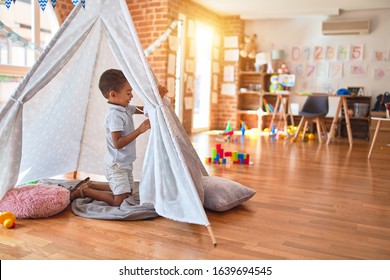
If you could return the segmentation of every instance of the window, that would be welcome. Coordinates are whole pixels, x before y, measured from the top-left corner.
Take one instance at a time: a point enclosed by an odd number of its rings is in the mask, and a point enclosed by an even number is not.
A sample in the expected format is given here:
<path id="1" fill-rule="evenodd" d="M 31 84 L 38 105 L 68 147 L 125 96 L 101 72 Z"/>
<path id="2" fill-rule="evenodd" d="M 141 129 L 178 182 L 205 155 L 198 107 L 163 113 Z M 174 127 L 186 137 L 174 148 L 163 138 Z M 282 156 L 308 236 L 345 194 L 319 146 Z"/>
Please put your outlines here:
<path id="1" fill-rule="evenodd" d="M 8 10 L 2 1 L 0 5 L 0 20 L 3 24 L 0 29 L 0 106 L 14 90 L 21 79 L 37 59 L 41 50 L 44 49 L 58 29 L 59 24 L 54 11 L 49 0 L 44 12 L 42 11 L 37 0 L 17 0 Z M 10 34 L 8 27 L 13 31 Z"/>
<path id="2" fill-rule="evenodd" d="M 196 21 L 196 36 L 195 47 L 196 49 L 195 82 L 193 118 L 193 124 L 192 131 L 195 132 L 210 129 L 210 118 L 211 84 L 212 57 L 213 35 L 213 28 L 210 26 L 199 21 Z"/>

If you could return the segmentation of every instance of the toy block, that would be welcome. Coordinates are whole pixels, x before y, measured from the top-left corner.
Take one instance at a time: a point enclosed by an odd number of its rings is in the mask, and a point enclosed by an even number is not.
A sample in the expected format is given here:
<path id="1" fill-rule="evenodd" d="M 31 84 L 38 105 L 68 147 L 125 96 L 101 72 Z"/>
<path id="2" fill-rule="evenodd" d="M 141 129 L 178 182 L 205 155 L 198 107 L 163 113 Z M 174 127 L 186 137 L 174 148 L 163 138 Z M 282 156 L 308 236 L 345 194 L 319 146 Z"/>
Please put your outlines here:
<path id="1" fill-rule="evenodd" d="M 216 158 L 215 157 L 217 153 L 217 152 L 216 148 L 212 148 L 212 158 Z"/>

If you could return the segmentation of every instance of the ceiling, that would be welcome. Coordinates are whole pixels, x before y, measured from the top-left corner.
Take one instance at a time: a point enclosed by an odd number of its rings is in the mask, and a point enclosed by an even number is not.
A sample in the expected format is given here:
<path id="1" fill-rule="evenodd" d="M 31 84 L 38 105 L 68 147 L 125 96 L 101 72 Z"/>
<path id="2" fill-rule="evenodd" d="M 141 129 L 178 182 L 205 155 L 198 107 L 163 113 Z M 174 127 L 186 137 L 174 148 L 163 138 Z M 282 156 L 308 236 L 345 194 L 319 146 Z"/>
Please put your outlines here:
<path id="1" fill-rule="evenodd" d="M 253 20 L 277 18 L 290 18 L 306 16 L 333 16 L 340 15 L 345 11 L 376 9 L 390 8 L 390 0 L 192 0 L 195 2 L 221 15 L 238 15 L 245 20 Z"/>

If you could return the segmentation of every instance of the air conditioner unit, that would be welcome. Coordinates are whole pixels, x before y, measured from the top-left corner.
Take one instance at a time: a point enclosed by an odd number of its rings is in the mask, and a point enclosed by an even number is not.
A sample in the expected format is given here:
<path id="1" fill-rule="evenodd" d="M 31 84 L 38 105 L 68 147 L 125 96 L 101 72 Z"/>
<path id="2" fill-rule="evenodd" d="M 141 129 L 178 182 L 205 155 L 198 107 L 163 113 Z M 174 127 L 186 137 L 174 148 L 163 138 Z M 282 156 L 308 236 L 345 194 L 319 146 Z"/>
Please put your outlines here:
<path id="1" fill-rule="evenodd" d="M 369 20 L 330 20 L 328 21 L 324 21 L 322 24 L 322 33 L 325 35 L 349 35 L 353 34 L 357 35 L 362 34 L 369 34 L 369 30 L 370 24 Z"/>

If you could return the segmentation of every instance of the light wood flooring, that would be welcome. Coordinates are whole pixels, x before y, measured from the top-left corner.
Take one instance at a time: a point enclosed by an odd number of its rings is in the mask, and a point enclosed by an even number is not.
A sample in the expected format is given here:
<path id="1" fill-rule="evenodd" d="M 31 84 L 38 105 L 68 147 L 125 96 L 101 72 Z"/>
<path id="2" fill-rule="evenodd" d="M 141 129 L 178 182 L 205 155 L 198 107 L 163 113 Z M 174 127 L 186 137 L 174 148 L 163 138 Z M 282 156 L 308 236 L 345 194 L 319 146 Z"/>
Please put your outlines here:
<path id="1" fill-rule="evenodd" d="M 249 153 L 255 165 L 226 165 L 204 164 L 210 174 L 234 180 L 258 191 L 254 197 L 240 206 L 226 212 L 206 211 L 218 244 L 214 248 L 206 227 L 176 222 L 160 217 L 153 220 L 137 221 L 109 221 L 89 219 L 76 216 L 68 209 L 51 218 L 18 220 L 16 228 L 12 230 L 0 229 L 0 259 L 174 259 L 185 260 L 208 259 L 278 259 L 315 259 L 319 260 L 336 259 L 390 259 L 390 148 L 375 148 L 371 159 L 367 160 L 369 141 L 355 140 L 352 150 L 345 139 L 322 145 L 315 141 L 291 143 L 287 141 L 247 135 L 242 140 L 239 135 L 236 143 L 221 143 L 215 134 L 209 133 L 194 134 L 191 138 L 202 160 L 211 155 L 211 148 L 219 142 L 227 150 L 236 150 Z"/>

